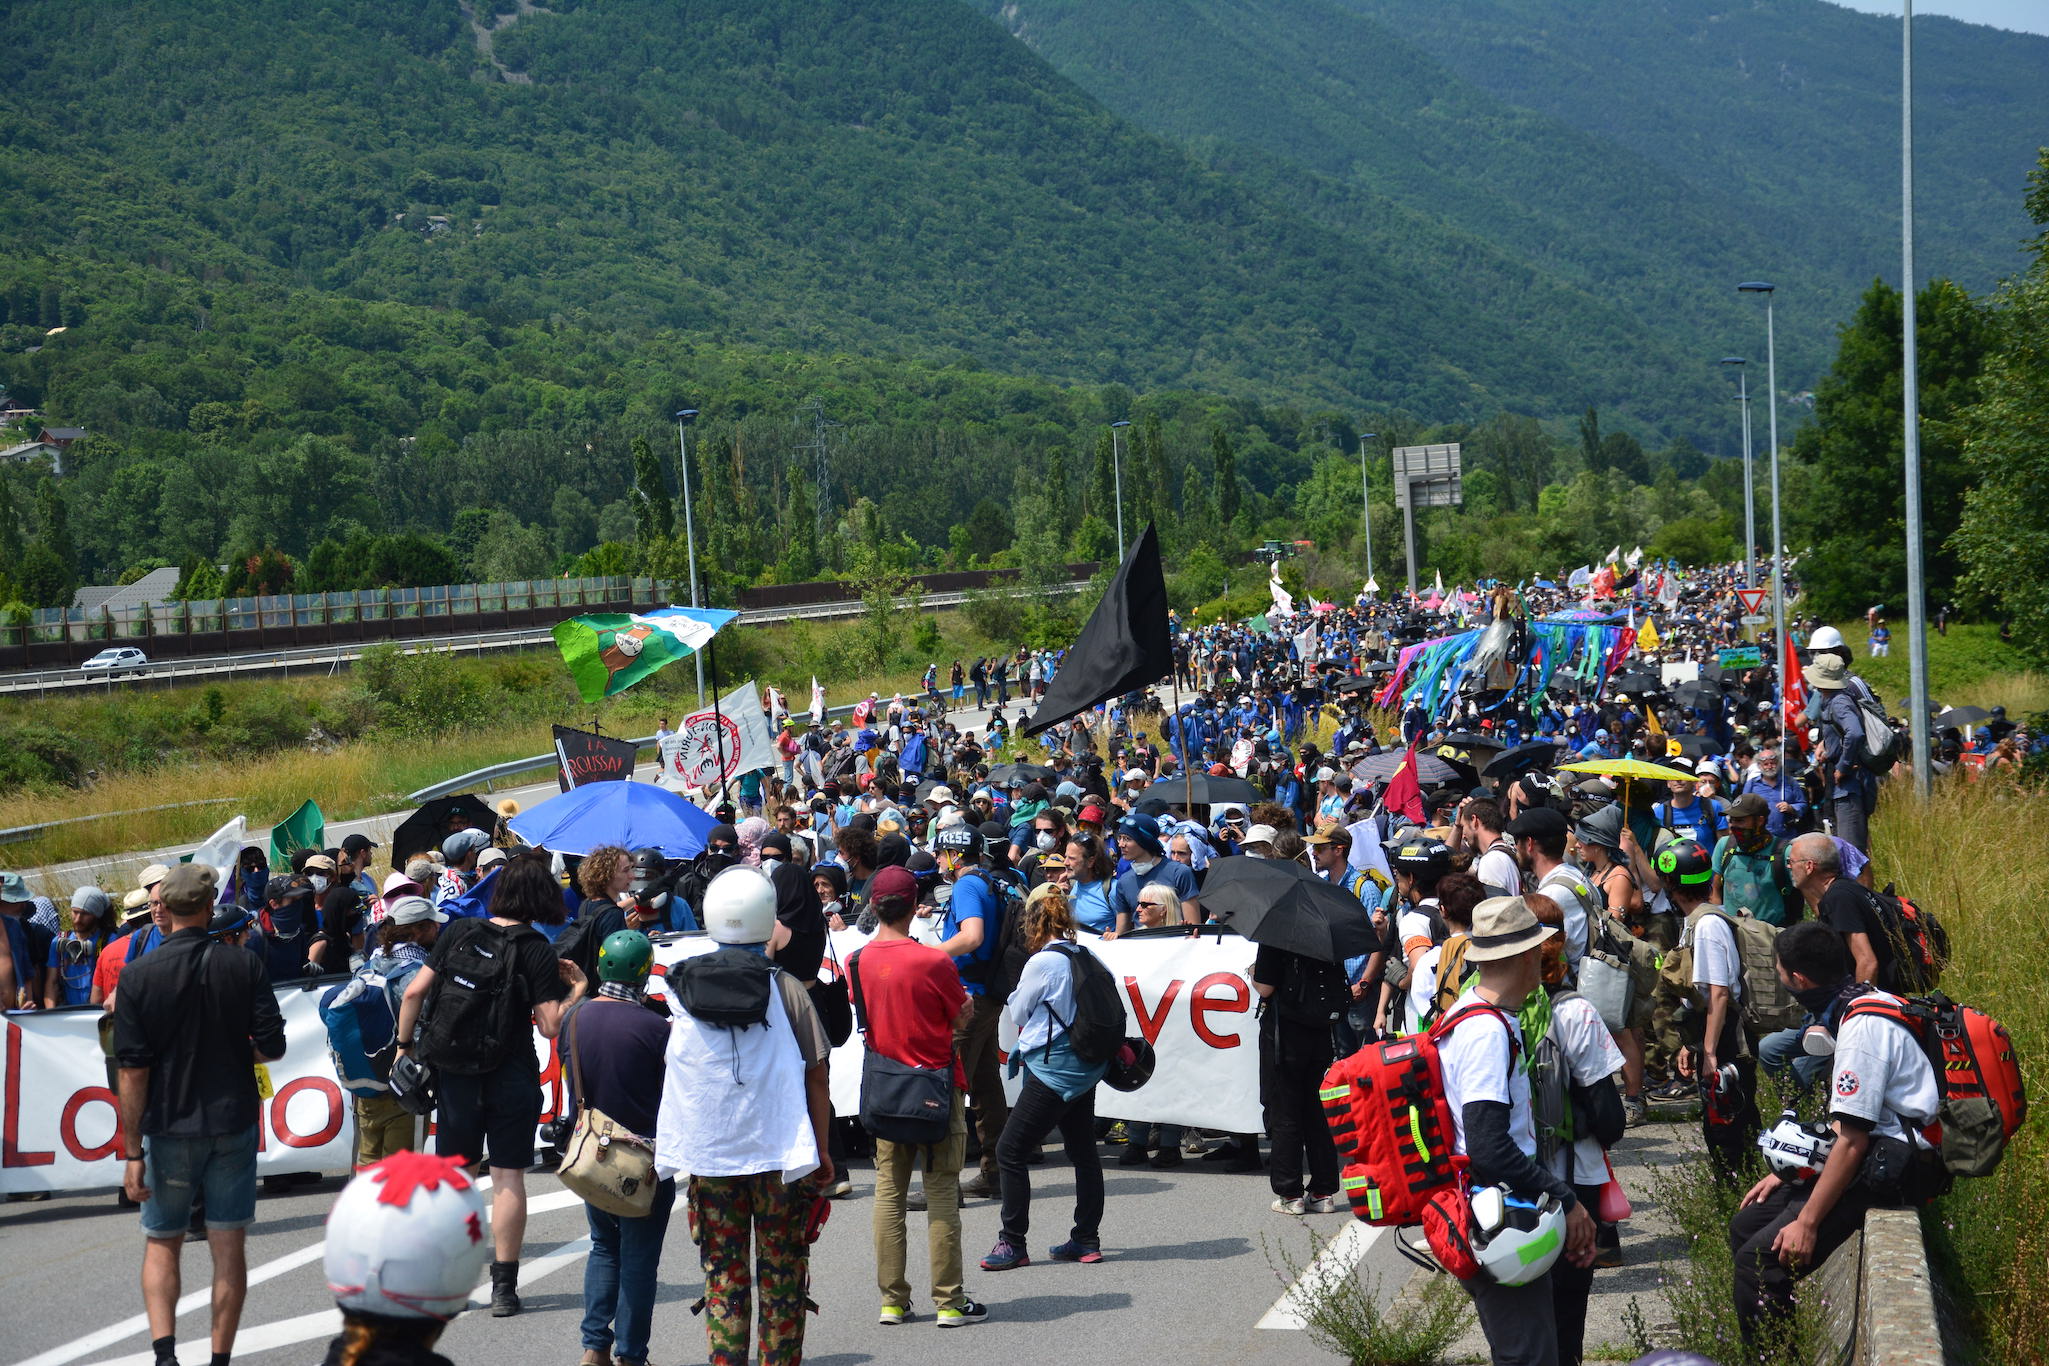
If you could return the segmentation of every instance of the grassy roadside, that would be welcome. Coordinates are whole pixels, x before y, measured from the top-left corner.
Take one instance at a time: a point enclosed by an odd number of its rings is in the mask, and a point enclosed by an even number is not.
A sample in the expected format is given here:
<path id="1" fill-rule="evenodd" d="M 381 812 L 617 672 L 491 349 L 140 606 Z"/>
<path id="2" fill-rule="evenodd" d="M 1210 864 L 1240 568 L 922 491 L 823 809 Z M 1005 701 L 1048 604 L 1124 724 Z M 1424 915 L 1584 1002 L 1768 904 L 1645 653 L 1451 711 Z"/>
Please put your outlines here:
<path id="1" fill-rule="evenodd" d="M 0 866 L 29 867 L 195 842 L 237 813 L 256 826 L 271 824 L 311 796 L 330 819 L 343 820 L 399 808 L 406 793 L 470 770 L 547 751 L 551 724 L 588 726 L 595 717 L 609 734 L 643 735 L 695 706 L 695 670 L 685 662 L 594 708 L 580 702 L 552 650 L 471 659 L 439 655 L 371 659 L 351 675 L 0 702 L 0 829 L 223 796 L 233 802 L 82 822 L 0 851 Z M 958 612 L 921 614 L 904 629 L 886 662 L 855 672 L 872 655 L 862 621 L 745 628 L 719 638 L 717 682 L 724 689 L 747 677 L 783 688 L 794 708 L 803 709 L 815 674 L 835 706 L 867 693 L 915 692 L 926 663 L 973 659 L 996 648 Z"/>
<path id="2" fill-rule="evenodd" d="M 2029 660 L 2012 646 L 1999 640 L 1995 625 L 1951 625 L 1946 636 L 1929 632 L 1929 689 L 1931 698 L 1946 706 L 1976 705 L 1988 708 L 2003 704 L 2015 720 L 2049 707 L 2049 676 L 2029 668 Z M 1876 689 L 1896 715 L 1904 710 L 1909 694 L 1909 662 L 1904 623 L 1891 623 L 1896 634 L 1890 655 L 1875 658 L 1868 655 L 1866 624 L 1860 619 L 1836 624 L 1846 643 L 1856 654 L 1851 668 Z"/>

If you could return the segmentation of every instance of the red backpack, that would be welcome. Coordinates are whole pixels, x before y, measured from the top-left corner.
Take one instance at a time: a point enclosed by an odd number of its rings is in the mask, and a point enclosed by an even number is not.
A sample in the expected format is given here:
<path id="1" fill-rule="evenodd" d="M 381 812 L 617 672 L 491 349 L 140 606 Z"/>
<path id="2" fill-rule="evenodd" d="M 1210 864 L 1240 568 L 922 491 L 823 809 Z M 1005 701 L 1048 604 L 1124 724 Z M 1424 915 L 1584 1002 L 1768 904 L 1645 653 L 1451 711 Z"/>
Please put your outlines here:
<path id="1" fill-rule="evenodd" d="M 1936 994 L 1906 999 L 1903 1005 L 1878 995 L 1853 1000 L 1842 1015 L 1845 1021 L 1859 1015 L 1877 1015 L 1906 1027 L 1924 1050 L 1934 1070 L 1941 1099 L 1938 1115 L 1921 1133 L 1939 1151 L 1945 1169 L 1955 1177 L 1983 1177 L 1997 1168 L 2010 1139 L 2027 1117 L 2024 1081 L 2012 1040 L 2004 1026 L 1981 1011 Z"/>
<path id="2" fill-rule="evenodd" d="M 1476 1013 L 1491 1014 L 1509 1027 L 1511 1073 L 1519 1051 L 1518 1036 L 1506 1012 L 1480 1001 L 1452 1011 L 1423 1032 L 1362 1048 L 1331 1066 L 1323 1079 L 1320 1096 L 1334 1142 L 1346 1161 L 1340 1181 L 1357 1217 L 1374 1225 L 1402 1226 L 1420 1223 L 1433 1194 L 1458 1187 L 1469 1161 L 1455 1150 L 1456 1129 L 1443 1082 L 1439 1052 L 1440 1042 L 1459 1022 Z"/>

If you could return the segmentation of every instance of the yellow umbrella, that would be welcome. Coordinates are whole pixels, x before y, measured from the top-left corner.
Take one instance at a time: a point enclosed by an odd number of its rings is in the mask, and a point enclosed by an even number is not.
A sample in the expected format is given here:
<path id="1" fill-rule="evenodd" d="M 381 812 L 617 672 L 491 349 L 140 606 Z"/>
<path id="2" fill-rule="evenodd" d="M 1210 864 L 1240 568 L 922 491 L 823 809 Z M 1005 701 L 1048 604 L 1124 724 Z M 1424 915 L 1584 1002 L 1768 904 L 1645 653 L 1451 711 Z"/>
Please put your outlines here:
<path id="1" fill-rule="evenodd" d="M 1632 779 L 1692 781 L 1696 775 L 1692 773 L 1638 759 L 1636 758 L 1587 760 L 1560 766 L 1560 770 Z"/>

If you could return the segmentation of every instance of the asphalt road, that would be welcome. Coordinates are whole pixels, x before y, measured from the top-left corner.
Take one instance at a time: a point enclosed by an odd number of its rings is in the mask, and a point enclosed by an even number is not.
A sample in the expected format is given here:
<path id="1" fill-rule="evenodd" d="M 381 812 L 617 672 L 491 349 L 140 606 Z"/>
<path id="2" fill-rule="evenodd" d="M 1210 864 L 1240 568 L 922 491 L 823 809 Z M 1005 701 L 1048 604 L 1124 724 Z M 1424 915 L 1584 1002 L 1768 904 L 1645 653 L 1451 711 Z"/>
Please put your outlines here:
<path id="1" fill-rule="evenodd" d="M 1266 1326 L 1288 1288 L 1275 1268 L 1284 1254 L 1301 1266 L 1315 1254 L 1311 1233 L 1352 1246 L 1374 1233 L 1345 1214 L 1296 1218 L 1270 1212 L 1267 1179 L 1192 1161 L 1177 1170 L 1121 1169 L 1106 1146 L 1105 1262 L 1086 1266 L 1041 1261 L 1045 1247 L 1066 1236 L 1072 1196 L 1071 1172 L 1056 1149 L 1034 1173 L 1033 1264 L 995 1275 L 974 1266 L 996 1238 L 999 1210 L 993 1200 L 970 1201 L 963 1212 L 968 1292 L 991 1307 L 987 1322 L 944 1334 L 933 1326 L 919 1214 L 910 1215 L 915 1321 L 898 1328 L 879 1327 L 870 1235 L 872 1173 L 856 1161 L 854 1197 L 839 1201 L 813 1254 L 812 1289 L 821 1309 L 807 1327 L 806 1360 L 817 1366 L 873 1362 L 953 1364 L 967 1352 L 993 1362 L 1043 1359 L 1049 1328 L 1096 1359 L 1213 1363 L 1325 1363 L 1331 1360 L 1297 1328 Z M 111 1192 L 0 1205 L 0 1302 L 10 1306 L 5 1360 L 24 1366 L 151 1366 L 138 1285 L 142 1242 L 135 1213 L 116 1209 Z M 579 1354 L 586 1225 L 583 1209 L 550 1174 L 528 1176 L 531 1205 L 521 1288 L 526 1312 L 505 1321 L 474 1311 L 451 1324 L 440 1349 L 461 1366 L 565 1366 Z M 317 1360 L 336 1324 L 319 1261 L 324 1217 L 343 1181 L 332 1175 L 316 1186 L 260 1199 L 248 1250 L 252 1284 L 235 1359 L 278 1363 Z M 661 1265 L 652 1357 L 665 1365 L 704 1360 L 702 1325 L 687 1308 L 701 1293 L 702 1277 L 679 1210 L 672 1222 Z M 190 1244 L 184 1257 L 186 1295 L 178 1325 L 182 1362 L 205 1362 L 207 1252 Z M 1366 1249 L 1364 1266 L 1391 1294 L 1409 1272 L 1382 1237 Z"/>

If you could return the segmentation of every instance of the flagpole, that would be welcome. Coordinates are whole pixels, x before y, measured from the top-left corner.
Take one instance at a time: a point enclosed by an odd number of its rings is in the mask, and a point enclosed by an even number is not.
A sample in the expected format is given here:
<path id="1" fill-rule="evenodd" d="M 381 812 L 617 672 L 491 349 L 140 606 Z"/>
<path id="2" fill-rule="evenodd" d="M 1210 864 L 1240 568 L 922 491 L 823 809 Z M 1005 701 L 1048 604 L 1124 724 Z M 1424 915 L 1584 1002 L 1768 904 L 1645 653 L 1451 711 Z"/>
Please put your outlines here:
<path id="1" fill-rule="evenodd" d="M 1182 715 L 1178 681 L 1178 670 L 1170 668 L 1169 672 L 1172 684 L 1174 698 L 1175 736 L 1180 743 L 1187 806 L 1190 820 L 1193 820 L 1192 773 L 1192 750 L 1187 737 L 1186 718 Z"/>

